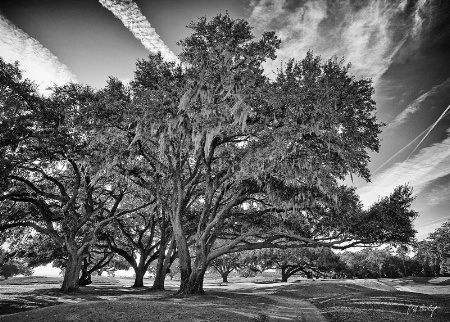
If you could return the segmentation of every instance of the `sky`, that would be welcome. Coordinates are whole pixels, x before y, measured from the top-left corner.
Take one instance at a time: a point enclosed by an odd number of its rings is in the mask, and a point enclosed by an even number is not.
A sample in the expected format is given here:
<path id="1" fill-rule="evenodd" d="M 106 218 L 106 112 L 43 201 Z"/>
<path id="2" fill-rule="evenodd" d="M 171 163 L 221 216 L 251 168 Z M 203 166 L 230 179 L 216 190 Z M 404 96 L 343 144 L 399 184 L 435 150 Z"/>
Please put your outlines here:
<path id="1" fill-rule="evenodd" d="M 371 153 L 370 169 L 372 174 L 370 184 L 357 177 L 346 183 L 357 187 L 357 192 L 366 207 L 392 192 L 395 187 L 402 184 L 410 184 L 416 197 L 412 208 L 420 213 L 414 224 L 420 241 L 450 218 L 450 0 L 296 0 L 167 0 L 163 1 L 125 0 L 1 0 L 0 5 L 0 56 L 8 62 L 19 61 L 26 77 L 32 79 L 43 89 L 52 84 L 60 85 L 70 81 L 83 83 L 99 88 L 104 86 L 109 75 L 125 81 L 132 79 L 136 61 L 158 51 L 168 60 L 176 61 L 181 48 L 176 43 L 190 34 L 189 23 L 203 16 L 210 18 L 221 12 L 228 11 L 232 17 L 248 20 L 256 37 L 264 31 L 275 31 L 283 42 L 275 60 L 265 64 L 265 71 L 270 77 L 288 58 L 302 59 L 309 49 L 326 60 L 334 55 L 352 64 L 350 71 L 357 78 L 372 78 L 378 119 L 386 124 L 381 135 L 382 141 L 379 153 Z"/>

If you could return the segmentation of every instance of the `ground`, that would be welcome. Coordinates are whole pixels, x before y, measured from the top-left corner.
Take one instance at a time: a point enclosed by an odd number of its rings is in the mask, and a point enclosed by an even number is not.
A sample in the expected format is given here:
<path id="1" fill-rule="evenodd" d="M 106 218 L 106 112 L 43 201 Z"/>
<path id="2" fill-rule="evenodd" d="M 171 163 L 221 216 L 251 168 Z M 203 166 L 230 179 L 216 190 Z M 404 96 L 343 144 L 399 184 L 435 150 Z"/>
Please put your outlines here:
<path id="1" fill-rule="evenodd" d="M 152 292 L 149 287 L 131 289 L 132 279 L 100 277 L 93 277 L 93 284 L 87 287 L 82 287 L 80 292 L 68 295 L 58 292 L 62 278 L 28 277 L 16 277 L 0 282 L 0 321 L 178 321 L 308 321 L 312 322 L 337 321 L 373 322 L 386 321 L 435 321 L 446 322 L 450 321 L 450 279 L 413 278 L 403 279 L 357 280 L 317 280 L 293 279 L 288 283 L 283 283 L 267 277 L 246 278 L 233 277 L 225 284 L 219 279 L 207 279 L 205 283 L 206 295 L 184 298 L 174 296 L 179 281 L 167 281 L 167 291 Z M 151 280 L 145 280 L 146 284 L 151 284 Z"/>

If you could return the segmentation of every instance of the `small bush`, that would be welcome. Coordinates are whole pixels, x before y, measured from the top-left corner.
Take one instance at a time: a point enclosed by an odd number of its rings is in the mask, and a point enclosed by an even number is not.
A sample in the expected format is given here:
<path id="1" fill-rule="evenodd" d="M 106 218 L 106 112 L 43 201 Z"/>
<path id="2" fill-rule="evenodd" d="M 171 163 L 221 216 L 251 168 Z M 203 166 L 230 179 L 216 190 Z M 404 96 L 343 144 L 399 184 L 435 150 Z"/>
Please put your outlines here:
<path id="1" fill-rule="evenodd" d="M 12 264 L 2 264 L 0 267 L 0 276 L 2 276 L 6 279 L 7 279 L 20 273 L 19 269 L 16 265 Z"/>

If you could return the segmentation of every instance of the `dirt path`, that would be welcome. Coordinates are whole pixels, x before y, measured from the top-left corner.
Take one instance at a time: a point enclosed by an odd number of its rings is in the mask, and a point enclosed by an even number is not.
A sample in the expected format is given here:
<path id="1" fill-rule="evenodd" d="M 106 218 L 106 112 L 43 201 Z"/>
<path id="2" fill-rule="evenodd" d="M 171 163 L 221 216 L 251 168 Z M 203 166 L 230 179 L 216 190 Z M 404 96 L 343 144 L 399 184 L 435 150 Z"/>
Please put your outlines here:
<path id="1" fill-rule="evenodd" d="M 257 298 L 263 298 L 268 300 L 262 307 L 259 305 L 248 306 L 244 305 L 237 306 L 241 310 L 237 311 L 235 306 L 234 312 L 249 316 L 255 316 L 255 310 L 259 310 L 270 317 L 272 321 L 287 321 L 322 322 L 326 322 L 326 320 L 317 307 L 305 300 L 291 298 L 275 295 L 275 293 L 289 285 L 293 285 L 293 283 L 275 283 L 230 283 L 226 284 L 218 283 L 209 283 L 205 284 L 205 290 L 215 292 L 216 297 L 221 293 L 228 296 L 233 295 L 237 298 L 240 296 L 251 296 Z"/>
<path id="2" fill-rule="evenodd" d="M 297 299 L 295 300 L 283 297 L 266 295 L 268 297 L 274 299 L 279 303 L 273 307 L 267 309 L 269 317 L 276 319 L 284 318 L 298 321 L 313 322 L 326 322 L 324 317 L 314 305 L 306 301 Z"/>

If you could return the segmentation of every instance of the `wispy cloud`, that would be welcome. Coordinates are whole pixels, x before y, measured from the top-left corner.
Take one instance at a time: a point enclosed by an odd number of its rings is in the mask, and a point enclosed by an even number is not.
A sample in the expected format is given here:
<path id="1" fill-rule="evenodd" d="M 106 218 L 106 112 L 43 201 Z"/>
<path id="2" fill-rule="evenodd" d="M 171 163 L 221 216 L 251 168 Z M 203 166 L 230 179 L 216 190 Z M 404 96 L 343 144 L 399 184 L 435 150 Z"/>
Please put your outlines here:
<path id="1" fill-rule="evenodd" d="M 406 122 L 408 118 L 425 106 L 427 106 L 427 99 L 432 98 L 434 95 L 442 93 L 446 91 L 450 91 L 450 76 L 442 83 L 433 87 L 428 91 L 421 95 L 417 98 L 410 104 L 389 124 L 386 130 L 390 130 L 395 128 L 400 125 Z"/>
<path id="2" fill-rule="evenodd" d="M 377 201 L 379 197 L 388 195 L 396 186 L 408 183 L 414 188 L 414 194 L 418 194 L 424 191 L 427 186 L 435 180 L 450 174 L 450 137 L 449 136 L 441 142 L 434 144 L 419 151 L 419 153 L 412 158 L 404 162 L 396 164 L 372 178 L 372 182 L 357 190 L 364 204 L 368 206 Z M 450 128 L 446 134 L 450 134 Z"/>
<path id="3" fill-rule="evenodd" d="M 42 90 L 54 84 L 61 85 L 71 81 L 76 83 L 76 76 L 69 70 L 67 66 L 59 61 L 57 57 L 35 39 L 31 37 L 26 33 L 13 24 L 13 23 L 0 13 L 0 55 L 5 61 L 10 62 L 19 61 L 21 70 L 24 70 L 24 76 L 36 82 Z"/>
<path id="4" fill-rule="evenodd" d="M 373 79 L 375 83 L 390 66 L 395 56 L 406 41 L 417 34 L 421 26 L 415 15 L 424 4 L 420 0 L 411 14 L 407 1 L 338 1 L 325 0 L 309 1 L 270 0 L 261 0 L 251 2 L 252 12 L 250 20 L 259 30 L 275 30 L 282 40 L 282 47 L 278 54 L 277 61 L 269 63 L 265 66 L 273 70 L 280 67 L 280 61 L 285 61 L 290 58 L 300 59 L 304 57 L 307 50 L 312 49 L 315 53 L 327 58 L 332 56 L 345 57 L 346 61 L 352 63 L 352 72 L 358 76 L 369 77 Z M 410 28 L 403 28 L 406 24 Z"/>
<path id="5" fill-rule="evenodd" d="M 450 216 L 444 216 L 430 221 L 418 223 L 418 226 L 420 226 L 420 230 L 416 236 L 417 240 L 422 240 L 427 238 L 430 233 L 441 227 L 443 223 L 449 220 Z"/>
<path id="6" fill-rule="evenodd" d="M 153 53 L 161 52 L 162 56 L 167 60 L 174 61 L 178 61 L 178 59 L 174 53 L 166 46 L 154 29 L 140 10 L 136 3 L 130 0 L 98 0 L 104 7 L 110 11 L 122 22 L 125 27 L 129 29 L 136 39 L 140 41 L 147 50 Z"/>
<path id="7" fill-rule="evenodd" d="M 447 185 L 441 185 L 430 190 L 427 195 L 426 197 L 426 201 L 428 206 L 435 206 L 440 204 L 444 202 L 448 202 L 449 201 L 450 191 L 450 183 L 445 184 Z"/>

